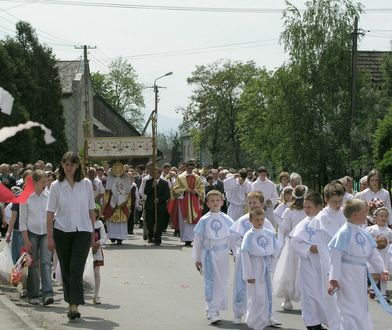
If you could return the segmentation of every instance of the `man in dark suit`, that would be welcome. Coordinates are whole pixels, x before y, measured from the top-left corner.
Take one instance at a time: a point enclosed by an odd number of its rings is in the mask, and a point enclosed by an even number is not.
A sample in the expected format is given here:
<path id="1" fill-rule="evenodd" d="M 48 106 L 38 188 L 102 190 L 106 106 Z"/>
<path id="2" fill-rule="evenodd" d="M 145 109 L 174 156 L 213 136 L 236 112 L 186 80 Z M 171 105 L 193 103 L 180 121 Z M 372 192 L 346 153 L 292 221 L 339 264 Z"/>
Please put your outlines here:
<path id="1" fill-rule="evenodd" d="M 163 230 L 166 228 L 168 221 L 169 215 L 167 209 L 167 202 L 170 198 L 170 192 L 168 182 L 165 180 L 160 178 L 162 170 L 160 168 L 156 168 L 154 178 L 147 180 L 145 185 L 144 194 L 147 195 L 145 205 L 146 217 L 145 221 L 147 226 L 148 232 L 148 239 L 149 243 L 155 243 L 155 245 L 161 245 L 161 238 Z M 157 208 L 157 219 L 155 219 L 155 204 Z M 156 190 L 156 199 L 155 196 L 155 188 Z"/>

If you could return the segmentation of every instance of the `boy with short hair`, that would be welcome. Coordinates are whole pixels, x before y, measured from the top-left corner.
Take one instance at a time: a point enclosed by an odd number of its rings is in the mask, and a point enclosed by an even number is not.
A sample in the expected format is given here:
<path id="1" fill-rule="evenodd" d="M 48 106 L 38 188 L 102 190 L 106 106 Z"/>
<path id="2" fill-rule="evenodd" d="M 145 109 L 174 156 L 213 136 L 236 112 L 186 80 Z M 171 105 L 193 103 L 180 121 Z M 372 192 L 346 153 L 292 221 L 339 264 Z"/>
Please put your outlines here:
<path id="1" fill-rule="evenodd" d="M 194 229 L 195 235 L 192 252 L 196 267 L 200 272 L 204 271 L 205 291 L 205 298 L 207 305 L 207 315 L 211 324 L 215 324 L 220 321 L 219 310 L 227 310 L 227 294 L 229 275 L 229 251 L 231 247 L 230 231 L 230 227 L 233 223 L 232 219 L 219 210 L 223 204 L 223 195 L 217 190 L 211 190 L 207 195 L 207 204 L 210 209 L 208 213 L 201 218 Z"/>
<path id="2" fill-rule="evenodd" d="M 244 235 L 253 227 L 249 220 L 250 214 L 249 212 L 238 219 L 231 227 L 233 246 L 233 252 L 235 260 L 234 280 L 233 291 L 233 307 L 234 317 L 233 324 L 241 324 L 241 318 L 246 312 L 247 305 L 246 296 L 246 282 L 243 278 L 241 255 L 240 251 Z M 256 191 L 248 192 L 246 199 L 248 210 L 250 211 L 255 208 L 263 208 L 264 204 L 264 196 L 262 192 Z M 268 219 L 265 219 L 263 227 L 275 233 L 274 227 Z M 279 325 L 281 323 L 273 318 L 271 313 L 271 325 Z"/>
<path id="3" fill-rule="evenodd" d="M 311 192 L 304 198 L 304 210 L 307 216 L 293 229 L 289 235 L 291 243 L 291 246 L 299 257 L 299 263 L 298 280 L 301 297 L 302 317 L 305 324 L 308 330 L 322 330 L 321 324 L 327 325 L 328 329 L 335 330 L 339 329 L 340 323 L 334 298 L 325 294 L 328 287 L 328 279 L 325 272 L 323 275 L 321 264 L 322 260 L 320 256 L 323 252 L 321 246 L 319 251 L 319 243 L 317 231 L 310 227 L 311 220 L 319 213 L 322 208 L 323 202 L 321 195 L 316 192 Z M 323 254 L 327 254 L 326 250 Z"/>
<path id="4" fill-rule="evenodd" d="M 319 237 L 325 245 L 326 247 L 330 241 L 339 229 L 341 226 L 345 224 L 345 218 L 343 214 L 342 207 L 345 191 L 342 185 L 336 181 L 332 181 L 325 186 L 324 191 L 324 198 L 327 205 L 312 221 L 310 226 L 315 229 L 319 231 Z"/>
<path id="5" fill-rule="evenodd" d="M 277 241 L 275 237 L 275 233 L 267 229 L 263 228 L 265 216 L 263 208 L 255 208 L 250 211 L 250 221 L 253 227 L 245 234 L 241 248 L 241 254 L 243 270 L 243 277 L 247 283 L 247 311 L 245 321 L 249 327 L 258 330 L 263 329 L 270 324 L 270 320 L 271 310 L 270 306 L 272 302 L 272 288 L 269 273 L 274 270 L 279 249 Z"/>
<path id="6" fill-rule="evenodd" d="M 380 274 L 381 279 L 386 280 L 388 277 L 388 272 L 384 270 L 384 263 L 380 255 L 376 249 L 377 245 L 374 239 L 360 226 L 366 223 L 367 213 L 367 208 L 366 203 L 358 199 L 354 198 L 346 202 L 343 211 L 347 221 L 339 230 L 328 245 L 331 257 L 329 278 L 330 284 L 328 291 L 331 296 L 337 289 L 337 303 L 343 330 L 347 330 L 351 329 L 362 330 L 372 330 L 373 326 L 368 308 L 367 291 L 367 275 L 368 273 L 366 263 L 370 264 L 376 272 Z"/>

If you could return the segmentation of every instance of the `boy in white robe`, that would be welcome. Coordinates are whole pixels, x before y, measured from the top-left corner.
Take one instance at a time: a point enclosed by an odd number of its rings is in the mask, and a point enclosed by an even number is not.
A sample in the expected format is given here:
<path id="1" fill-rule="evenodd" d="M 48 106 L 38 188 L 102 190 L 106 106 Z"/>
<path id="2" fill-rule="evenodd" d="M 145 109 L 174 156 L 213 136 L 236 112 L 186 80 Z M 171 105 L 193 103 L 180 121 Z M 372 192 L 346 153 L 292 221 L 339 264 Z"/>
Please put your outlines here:
<path id="1" fill-rule="evenodd" d="M 208 213 L 201 218 L 194 229 L 195 235 L 192 252 L 196 267 L 201 273 L 204 272 L 205 292 L 205 297 L 207 305 L 207 315 L 211 324 L 217 324 L 220 320 L 219 311 L 227 309 L 227 297 L 229 274 L 229 251 L 231 248 L 231 238 L 230 227 L 233 223 L 232 219 L 219 210 L 223 204 L 223 195 L 217 190 L 211 190 L 207 195 L 207 204 L 210 209 Z"/>
<path id="2" fill-rule="evenodd" d="M 269 273 L 274 270 L 279 249 L 275 233 L 263 228 L 265 215 L 263 208 L 254 208 L 250 213 L 250 221 L 253 227 L 245 234 L 241 248 L 241 252 L 243 271 L 243 276 L 247 283 L 247 312 L 245 321 L 250 328 L 257 330 L 261 330 L 269 325 L 269 321 L 272 302 L 272 288 Z"/>
<path id="3" fill-rule="evenodd" d="M 335 297 L 327 295 L 327 289 L 329 284 L 327 274 L 322 272 L 321 261 L 320 255 L 318 249 L 318 238 L 317 231 L 309 227 L 311 220 L 318 214 L 322 207 L 323 203 L 321 195 L 316 192 L 311 192 L 305 197 L 304 204 L 304 210 L 307 216 L 292 231 L 289 235 L 293 249 L 300 258 L 299 263 L 299 286 L 301 298 L 302 317 L 305 325 L 308 330 L 322 330 L 321 324 L 327 325 L 330 330 L 338 330 L 340 322 L 337 311 Z"/>
<path id="4" fill-rule="evenodd" d="M 374 239 L 361 227 L 366 221 L 368 211 L 365 202 L 355 198 L 345 202 L 343 213 L 347 219 L 347 223 L 342 226 L 328 245 L 330 252 L 331 259 L 329 279 L 330 285 L 328 292 L 332 295 L 337 289 L 337 303 L 342 326 L 342 330 L 372 330 L 373 326 L 368 308 L 367 289 L 367 275 L 368 273 L 366 264 L 369 263 L 384 281 L 388 278 L 388 272 L 384 270 L 384 263 L 380 255 L 376 250 L 377 245 Z"/>
<path id="5" fill-rule="evenodd" d="M 233 324 L 241 324 L 241 317 L 245 314 L 247 309 L 246 290 L 246 282 L 243 278 L 243 274 L 241 256 L 241 247 L 243 238 L 247 232 L 253 227 L 249 220 L 249 212 L 238 219 L 231 227 L 233 247 L 233 252 L 235 260 L 234 273 L 233 296 L 233 309 L 234 317 Z M 247 198 L 247 205 L 249 210 L 256 208 L 262 208 L 264 205 L 264 197 L 262 192 L 254 191 L 248 193 Z M 271 222 L 265 218 L 263 228 L 267 229 L 273 232 L 276 232 Z M 272 311 L 269 320 L 269 325 L 279 325 L 282 323 L 273 318 Z"/>
<path id="6" fill-rule="evenodd" d="M 373 215 L 373 219 L 376 224 L 365 228 L 376 241 L 377 245 L 377 249 L 382 258 L 384 262 L 385 269 L 389 272 L 391 271 L 391 255 L 390 250 L 392 239 L 392 230 L 388 227 L 389 211 L 386 207 L 381 207 L 374 210 Z M 369 267 L 369 271 L 372 275 L 375 280 L 379 282 L 378 285 L 384 297 L 389 304 L 390 301 L 386 294 L 387 286 L 387 281 L 380 281 L 379 277 L 371 267 Z M 369 293 L 370 297 L 374 299 L 374 291 L 371 289 Z"/>
<path id="7" fill-rule="evenodd" d="M 235 221 L 242 216 L 245 212 L 246 200 L 246 196 L 248 192 L 252 191 L 252 186 L 247 179 L 247 172 L 245 169 L 241 169 L 238 174 L 234 174 L 234 175 L 224 180 L 223 182 L 227 200 L 229 203 L 227 214 Z"/>

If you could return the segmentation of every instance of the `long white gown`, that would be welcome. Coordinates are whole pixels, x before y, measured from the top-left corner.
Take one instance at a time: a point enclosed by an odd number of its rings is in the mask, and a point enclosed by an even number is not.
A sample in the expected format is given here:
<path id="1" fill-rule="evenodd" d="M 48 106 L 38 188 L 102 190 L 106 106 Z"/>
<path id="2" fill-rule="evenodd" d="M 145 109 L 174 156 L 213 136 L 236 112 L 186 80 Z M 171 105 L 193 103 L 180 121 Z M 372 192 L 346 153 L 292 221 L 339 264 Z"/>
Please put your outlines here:
<path id="1" fill-rule="evenodd" d="M 268 325 L 271 312 L 272 300 L 272 290 L 269 273 L 274 270 L 277 256 L 279 252 L 279 248 L 274 233 L 266 229 L 256 229 L 254 227 L 245 234 L 241 249 L 243 272 L 243 278 L 247 280 L 250 279 L 255 279 L 255 284 L 247 283 L 247 311 L 245 320 L 248 326 L 256 330 L 262 330 Z"/>
<path id="2" fill-rule="evenodd" d="M 319 244 L 318 232 L 309 226 L 313 218 L 307 217 L 299 223 L 289 235 L 295 253 L 300 257 L 299 264 L 298 278 L 301 300 L 302 316 L 305 326 L 314 326 L 320 324 L 327 325 L 329 330 L 339 330 L 340 326 L 340 321 L 338 315 L 336 303 L 336 296 L 330 296 L 327 292 L 329 285 L 326 269 L 329 265 L 329 259 L 325 260 L 320 259 L 320 254 L 322 255 L 323 250 L 316 254 L 310 251 L 310 245 L 316 245 L 320 251 L 324 248 Z M 322 268 L 323 261 L 327 264 Z M 329 253 L 324 251 L 324 255 Z"/>
<path id="3" fill-rule="evenodd" d="M 290 239 L 286 239 L 285 243 L 276 268 L 273 281 L 274 295 L 278 297 L 295 301 L 300 301 L 300 296 L 298 278 L 298 274 L 299 256 L 295 253 Z M 291 209 L 289 208 L 284 211 L 281 226 L 282 231 L 288 238 L 288 235 L 295 227 L 298 223 L 306 217 L 305 211 L 301 210 Z"/>
<path id="4" fill-rule="evenodd" d="M 195 228 L 195 233 L 192 254 L 194 261 L 201 261 L 204 274 L 205 290 L 205 297 L 207 305 L 207 310 L 209 314 L 215 312 L 227 309 L 227 297 L 229 274 L 229 250 L 231 247 L 231 237 L 230 226 L 234 223 L 227 215 L 222 212 L 209 212 L 200 219 Z"/>
<path id="5" fill-rule="evenodd" d="M 367 285 L 367 263 L 371 265 L 379 274 L 384 270 L 384 264 L 382 259 L 376 248 L 377 245 L 374 239 L 363 229 L 359 226 L 348 222 L 340 228 L 329 244 L 331 259 L 331 264 L 329 278 L 331 280 L 338 280 L 340 287 L 337 293 L 337 301 L 341 322 L 341 326 L 343 330 L 372 330 L 373 326 L 368 308 Z"/>
<path id="6" fill-rule="evenodd" d="M 234 222 L 230 229 L 232 233 L 233 252 L 235 259 L 234 272 L 233 295 L 233 309 L 234 315 L 238 317 L 244 315 L 247 309 L 246 290 L 246 282 L 243 278 L 243 274 L 241 252 L 241 247 L 243 239 L 247 231 L 248 231 L 253 227 L 249 220 L 249 213 L 247 213 Z M 273 226 L 269 220 L 265 218 L 263 228 L 267 229 L 273 232 L 276 232 Z"/>

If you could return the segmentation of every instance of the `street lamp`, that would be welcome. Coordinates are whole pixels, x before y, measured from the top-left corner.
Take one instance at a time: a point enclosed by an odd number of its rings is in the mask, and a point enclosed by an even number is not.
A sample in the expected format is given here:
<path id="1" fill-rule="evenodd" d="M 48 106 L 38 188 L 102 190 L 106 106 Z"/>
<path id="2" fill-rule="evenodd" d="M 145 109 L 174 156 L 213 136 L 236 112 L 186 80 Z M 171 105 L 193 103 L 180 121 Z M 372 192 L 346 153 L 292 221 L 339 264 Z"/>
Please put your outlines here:
<path id="1" fill-rule="evenodd" d="M 155 96 L 155 106 L 154 111 L 153 111 L 151 116 L 152 134 L 152 146 L 153 150 L 152 161 L 152 177 L 154 181 L 155 179 L 155 174 L 157 166 L 157 123 L 158 101 L 158 97 L 159 89 L 160 87 L 156 84 L 157 80 L 161 79 L 162 78 L 173 74 L 173 72 L 169 72 L 159 77 L 154 80 L 154 85 L 153 85 Z M 157 203 L 154 203 L 155 222 L 155 226 L 156 228 L 157 220 Z M 156 184 L 154 187 L 154 201 L 156 201 L 157 197 L 157 195 Z"/>

